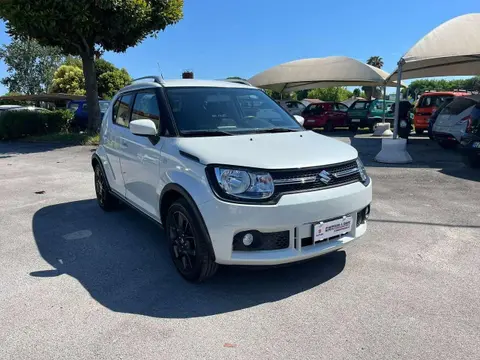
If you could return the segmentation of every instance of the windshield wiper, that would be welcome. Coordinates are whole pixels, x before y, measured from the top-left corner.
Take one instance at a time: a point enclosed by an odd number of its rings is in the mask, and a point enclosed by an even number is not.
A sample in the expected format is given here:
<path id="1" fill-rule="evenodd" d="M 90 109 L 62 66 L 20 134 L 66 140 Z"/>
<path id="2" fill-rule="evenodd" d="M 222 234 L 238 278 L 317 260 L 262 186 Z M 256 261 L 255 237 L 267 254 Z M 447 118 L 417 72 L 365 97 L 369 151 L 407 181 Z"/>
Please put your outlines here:
<path id="1" fill-rule="evenodd" d="M 220 130 L 188 130 L 184 131 L 180 131 L 183 136 L 189 136 L 193 137 L 200 136 L 231 136 L 235 134 L 232 134 L 232 133 Z"/>
<path id="2" fill-rule="evenodd" d="M 295 129 L 279 127 L 275 128 L 271 128 L 257 129 L 254 130 L 255 133 L 275 133 L 292 132 L 296 132 L 300 130 Z"/>

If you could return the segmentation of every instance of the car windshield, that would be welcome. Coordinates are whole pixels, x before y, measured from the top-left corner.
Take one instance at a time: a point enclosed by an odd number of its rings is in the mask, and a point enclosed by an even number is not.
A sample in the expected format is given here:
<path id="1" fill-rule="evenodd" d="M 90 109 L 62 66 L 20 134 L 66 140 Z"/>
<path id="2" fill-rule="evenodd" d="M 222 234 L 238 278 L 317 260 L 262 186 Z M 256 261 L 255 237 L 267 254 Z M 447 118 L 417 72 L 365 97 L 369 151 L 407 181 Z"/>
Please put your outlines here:
<path id="1" fill-rule="evenodd" d="M 204 136 L 230 135 L 267 132 L 298 131 L 304 129 L 294 119 L 273 100 L 260 90 L 244 88 L 220 88 L 198 87 L 190 87 L 186 88 L 173 88 L 167 89 L 168 100 L 172 109 L 177 127 L 181 134 L 185 136 L 198 134 Z"/>
<path id="2" fill-rule="evenodd" d="M 452 101 L 441 111 L 441 115 L 457 115 L 461 113 L 467 109 L 468 108 L 475 105 L 477 103 L 472 99 L 464 97 L 457 97 Z"/>
<path id="3" fill-rule="evenodd" d="M 352 105 L 351 109 L 358 110 L 362 110 L 367 109 L 368 105 L 369 107 L 370 102 L 366 101 L 357 101 Z"/>
<path id="4" fill-rule="evenodd" d="M 445 100 L 445 99 L 449 97 L 448 95 L 429 95 L 427 96 L 423 96 L 421 97 L 418 105 L 417 108 L 434 107 L 439 107 Z"/>

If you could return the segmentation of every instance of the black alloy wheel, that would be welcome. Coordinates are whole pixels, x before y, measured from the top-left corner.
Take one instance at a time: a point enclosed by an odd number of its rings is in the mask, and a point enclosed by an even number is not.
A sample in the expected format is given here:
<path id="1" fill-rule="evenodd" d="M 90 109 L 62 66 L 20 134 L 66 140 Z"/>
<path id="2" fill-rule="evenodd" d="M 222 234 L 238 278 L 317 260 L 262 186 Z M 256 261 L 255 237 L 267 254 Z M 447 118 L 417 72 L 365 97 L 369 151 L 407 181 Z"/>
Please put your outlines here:
<path id="1" fill-rule="evenodd" d="M 119 205 L 119 201 L 110 193 L 108 185 L 106 179 L 100 166 L 97 164 L 94 169 L 95 179 L 94 177 L 95 190 L 98 203 L 101 208 L 106 211 L 110 211 L 116 209 Z"/>

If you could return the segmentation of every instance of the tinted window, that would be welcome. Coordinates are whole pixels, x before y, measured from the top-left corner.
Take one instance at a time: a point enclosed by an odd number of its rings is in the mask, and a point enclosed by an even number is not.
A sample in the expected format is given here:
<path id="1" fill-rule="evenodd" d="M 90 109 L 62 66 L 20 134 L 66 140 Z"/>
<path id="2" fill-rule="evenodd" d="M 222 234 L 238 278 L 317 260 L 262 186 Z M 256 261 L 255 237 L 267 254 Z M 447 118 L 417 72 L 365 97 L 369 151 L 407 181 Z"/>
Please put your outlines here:
<path id="1" fill-rule="evenodd" d="M 449 104 L 442 110 L 441 114 L 444 115 L 457 115 L 459 114 L 468 108 L 476 104 L 474 100 L 468 98 L 462 97 L 457 97 Z"/>
<path id="2" fill-rule="evenodd" d="M 158 105 L 157 98 L 155 93 L 149 92 L 141 92 L 136 95 L 132 113 L 131 120 L 145 119 L 149 119 L 153 121 L 158 129 L 160 128 L 160 111 Z"/>
<path id="3" fill-rule="evenodd" d="M 74 103 L 70 105 L 69 108 L 70 110 L 74 112 L 79 108 L 79 104 L 78 103 Z"/>
<path id="4" fill-rule="evenodd" d="M 118 125 L 128 127 L 130 119 L 130 115 L 132 96 L 133 95 L 129 94 L 125 95 L 118 99 L 114 105 L 113 112 L 113 122 Z"/>
<path id="5" fill-rule="evenodd" d="M 254 133 L 259 130 L 280 127 L 295 130 L 302 130 L 299 124 L 274 101 L 261 91 L 256 89 L 240 88 L 203 88 L 171 88 L 167 90 L 168 99 L 178 128 L 182 134 L 186 135 L 197 131 L 227 131 L 231 133 Z"/>
<path id="6" fill-rule="evenodd" d="M 104 113 L 108 110 L 108 107 L 110 103 L 109 101 L 100 101 L 99 104 L 100 110 L 103 114 Z"/>
<path id="7" fill-rule="evenodd" d="M 338 104 L 335 104 L 335 110 L 342 111 L 344 112 L 348 110 L 348 107 L 345 105 L 340 103 L 336 103 Z"/>

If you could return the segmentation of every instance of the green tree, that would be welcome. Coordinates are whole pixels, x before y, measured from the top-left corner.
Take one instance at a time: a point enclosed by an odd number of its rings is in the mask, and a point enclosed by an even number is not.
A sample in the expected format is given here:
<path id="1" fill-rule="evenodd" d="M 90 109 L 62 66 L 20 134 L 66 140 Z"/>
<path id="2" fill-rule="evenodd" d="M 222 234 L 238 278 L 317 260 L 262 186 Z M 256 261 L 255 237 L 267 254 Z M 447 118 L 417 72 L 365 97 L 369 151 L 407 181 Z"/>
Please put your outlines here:
<path id="1" fill-rule="evenodd" d="M 382 57 L 378 56 L 371 56 L 367 61 L 366 63 L 369 65 L 373 66 L 377 68 L 382 68 L 384 64 Z"/>
<path id="2" fill-rule="evenodd" d="M 7 67 L 8 76 L 2 79 L 1 83 L 7 87 L 10 92 L 16 92 L 24 94 L 35 94 L 47 92 L 51 85 L 54 73 L 58 66 L 64 60 L 59 48 L 51 47 L 45 47 L 40 45 L 37 41 L 30 39 L 23 40 L 19 39 L 13 39 L 11 43 L 0 48 L 0 59 L 3 60 Z"/>
<path id="3" fill-rule="evenodd" d="M 353 93 L 349 91 L 343 87 L 332 87 L 330 88 L 322 88 L 310 90 L 308 93 L 308 98 L 313 99 L 319 99 L 325 101 L 337 101 L 339 102 L 344 101 L 353 96 Z"/>
<path id="4" fill-rule="evenodd" d="M 55 73 L 53 81 L 52 90 L 53 93 L 62 93 L 78 95 L 85 95 L 85 82 L 82 70 L 76 66 L 66 65 L 61 65 Z"/>
<path id="5" fill-rule="evenodd" d="M 361 91 L 359 88 L 355 88 L 353 91 L 353 96 L 358 97 L 360 97 Z"/>
<path id="6" fill-rule="evenodd" d="M 124 52 L 128 48 L 136 45 L 150 35 L 156 35 L 168 26 L 177 22 L 183 17 L 183 0 L 124 0 L 120 1 L 104 0 L 78 0 L 74 1 L 56 0 L 3 0 L 0 9 L 0 17 L 5 20 L 8 33 L 15 37 L 29 37 L 37 39 L 40 44 L 46 46 L 59 46 L 65 54 L 79 56 L 82 60 L 83 69 L 86 85 L 89 114 L 89 130 L 97 129 L 100 122 L 100 114 L 95 65 L 94 61 L 96 56 L 103 51 Z"/>
<path id="7" fill-rule="evenodd" d="M 120 89 L 131 83 L 132 80 L 126 69 L 113 69 L 115 70 L 102 73 L 98 78 L 98 88 L 99 96 L 105 99 L 111 99 L 115 94 Z"/>

